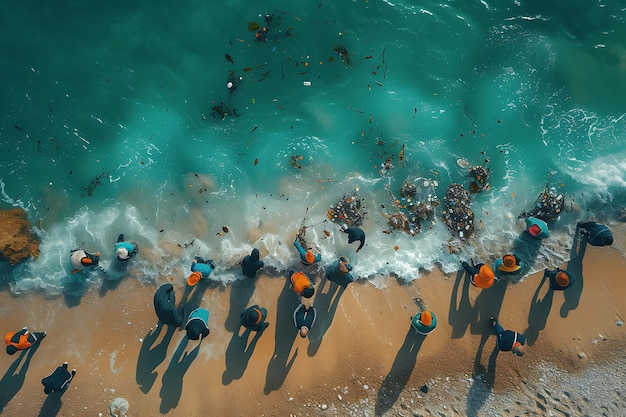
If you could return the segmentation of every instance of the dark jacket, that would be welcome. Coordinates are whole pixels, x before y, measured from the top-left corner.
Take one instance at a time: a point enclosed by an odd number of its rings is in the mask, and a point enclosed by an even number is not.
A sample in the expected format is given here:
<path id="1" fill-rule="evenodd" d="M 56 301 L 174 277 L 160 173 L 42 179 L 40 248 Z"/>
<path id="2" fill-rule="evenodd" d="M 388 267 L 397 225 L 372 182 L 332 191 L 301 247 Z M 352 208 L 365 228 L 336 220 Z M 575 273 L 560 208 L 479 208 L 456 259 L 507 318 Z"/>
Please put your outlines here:
<path id="1" fill-rule="evenodd" d="M 607 246 L 613 244 L 613 235 L 608 226 L 594 222 L 586 222 L 584 223 L 580 223 L 578 226 L 586 231 L 585 235 L 587 240 L 590 245 L 595 246 Z"/>
<path id="2" fill-rule="evenodd" d="M 294 323 L 295 327 L 299 329 L 303 326 L 305 326 L 310 330 L 314 324 L 316 317 L 316 311 L 314 307 L 309 307 L 308 309 L 301 303 L 296 309 L 293 314 Z"/>
<path id="3" fill-rule="evenodd" d="M 182 324 L 183 318 L 175 306 L 175 294 L 173 290 L 173 286 L 170 284 L 164 284 L 156 291 L 154 298 L 154 305 L 157 317 L 161 323 L 178 327 Z"/>
<path id="4" fill-rule="evenodd" d="M 42 383 L 44 386 L 44 391 L 47 395 L 54 391 L 60 392 L 64 392 L 69 386 L 70 381 L 72 380 L 75 374 L 74 369 L 71 374 L 67 369 L 67 364 L 62 364 L 64 365 L 58 367 L 48 376 L 42 379 Z"/>
<path id="5" fill-rule="evenodd" d="M 242 273 L 246 276 L 251 278 L 255 277 L 257 272 L 260 268 L 264 267 L 264 262 L 260 260 L 260 255 L 258 249 L 254 248 L 251 253 L 251 254 L 246 256 L 243 261 L 242 266 Z"/>
<path id="6" fill-rule="evenodd" d="M 525 337 L 517 332 L 509 330 L 505 330 L 497 335 L 497 344 L 500 351 L 511 351 L 515 342 L 518 342 L 523 345 L 525 344 Z"/>
<path id="7" fill-rule="evenodd" d="M 344 262 L 345 258 L 341 257 L 334 262 L 326 268 L 326 276 L 329 280 L 338 284 L 338 285 L 345 286 L 354 280 L 350 272 L 353 269 L 351 264 Z M 342 265 L 346 268 L 342 270 L 340 265 Z"/>
<path id="8" fill-rule="evenodd" d="M 361 249 L 364 245 L 365 241 L 365 235 L 364 231 L 360 228 L 349 228 L 344 230 L 344 232 L 348 234 L 348 243 L 351 243 L 356 241 L 360 241 L 360 245 L 357 249 L 357 251 Z"/>
<path id="9" fill-rule="evenodd" d="M 259 305 L 254 305 L 241 312 L 240 317 L 242 326 L 253 331 L 261 331 L 265 329 L 265 322 L 267 315 L 267 310 L 258 306 Z"/>

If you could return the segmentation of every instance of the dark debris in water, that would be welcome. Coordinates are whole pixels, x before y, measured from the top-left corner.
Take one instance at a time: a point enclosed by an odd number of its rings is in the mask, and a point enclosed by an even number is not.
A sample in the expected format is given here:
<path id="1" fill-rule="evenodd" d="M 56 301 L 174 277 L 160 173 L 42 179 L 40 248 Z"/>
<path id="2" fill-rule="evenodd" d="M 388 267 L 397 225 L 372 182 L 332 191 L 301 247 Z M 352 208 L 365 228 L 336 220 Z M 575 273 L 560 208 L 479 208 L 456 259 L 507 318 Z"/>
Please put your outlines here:
<path id="1" fill-rule="evenodd" d="M 453 236 L 457 237 L 463 240 L 468 239 L 474 232 L 474 214 L 470 207 L 470 193 L 460 184 L 453 183 L 448 187 L 444 201 L 443 216 L 443 221 L 451 232 Z"/>
<path id="2" fill-rule="evenodd" d="M 350 227 L 356 227 L 361 226 L 367 214 L 363 205 L 362 200 L 356 191 L 345 195 L 335 204 L 330 206 L 330 208 L 327 213 L 327 217 L 332 221 L 339 224 L 346 224 Z"/>
<path id="3" fill-rule="evenodd" d="M 542 220 L 546 222 L 553 221 L 557 219 L 565 208 L 565 200 L 562 194 L 557 193 L 555 188 L 546 186 L 544 190 L 537 198 L 533 208 L 528 211 L 525 211 L 520 214 L 519 218 L 534 217 Z"/>
<path id="4" fill-rule="evenodd" d="M 473 193 L 480 193 L 483 189 L 490 190 L 490 186 L 488 181 L 490 173 L 489 168 L 485 168 L 481 166 L 472 166 L 468 171 L 468 176 L 474 180 L 470 184 L 470 191 Z"/>

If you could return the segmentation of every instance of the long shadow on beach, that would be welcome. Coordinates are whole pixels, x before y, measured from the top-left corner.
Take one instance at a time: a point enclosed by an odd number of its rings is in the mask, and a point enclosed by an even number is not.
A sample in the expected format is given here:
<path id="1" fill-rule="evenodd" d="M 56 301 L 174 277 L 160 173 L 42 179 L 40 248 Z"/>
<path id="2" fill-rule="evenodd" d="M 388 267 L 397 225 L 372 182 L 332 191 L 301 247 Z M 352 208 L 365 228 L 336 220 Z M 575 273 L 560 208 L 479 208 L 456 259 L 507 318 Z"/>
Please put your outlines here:
<path id="1" fill-rule="evenodd" d="M 570 260 L 567 265 L 566 270 L 574 276 L 574 282 L 570 287 L 563 291 L 563 294 L 565 299 L 560 310 L 560 315 L 562 318 L 566 318 L 571 310 L 577 309 L 582 294 L 584 281 L 583 274 L 583 260 L 586 250 L 587 240 L 581 237 L 579 232 L 575 234 L 570 253 Z"/>
<path id="2" fill-rule="evenodd" d="M 103 297 L 110 291 L 117 289 L 123 280 L 128 277 L 128 271 L 130 267 L 131 260 L 124 261 L 120 261 L 116 259 L 113 259 L 109 271 L 103 271 L 103 277 L 101 285 L 99 291 L 99 296 Z"/>
<path id="3" fill-rule="evenodd" d="M 397 354 L 390 370 L 378 391 L 375 412 L 375 416 L 381 416 L 387 412 L 392 407 L 399 397 L 406 385 L 415 366 L 419 351 L 426 337 L 416 332 L 413 328 L 409 328 L 403 344 Z"/>
<path id="4" fill-rule="evenodd" d="M 466 412 L 468 417 L 477 417 L 482 414 L 478 412 L 492 393 L 495 380 L 496 361 L 499 351 L 496 345 L 489 357 L 487 369 L 481 363 L 482 352 L 484 345 L 481 340 L 481 345 L 476 355 L 473 373 L 473 381 L 468 393 L 466 401 Z M 486 341 L 490 334 L 486 329 L 487 334 L 484 340 Z"/>
<path id="5" fill-rule="evenodd" d="M 155 329 L 150 331 L 145 337 L 140 350 L 137 362 L 136 375 L 136 381 L 143 393 L 146 394 L 150 391 L 158 375 L 155 371 L 156 367 L 164 361 L 166 357 L 168 348 L 176 328 L 173 326 L 167 326 L 167 331 L 159 344 L 153 347 L 162 329 L 166 325 L 162 324 Z"/>
<path id="6" fill-rule="evenodd" d="M 297 356 L 298 350 L 297 348 L 292 356 L 290 357 L 291 350 L 298 332 L 293 322 L 293 312 L 299 304 L 299 298 L 290 287 L 290 281 L 287 279 L 283 288 L 277 300 L 276 313 L 275 347 L 273 354 L 268 365 L 264 393 L 267 395 L 272 391 L 280 388 L 285 380 Z"/>
<path id="7" fill-rule="evenodd" d="M 180 343 L 172 357 L 169 365 L 162 378 L 162 387 L 159 394 L 161 398 L 160 412 L 164 414 L 168 413 L 171 409 L 176 408 L 180 400 L 182 393 L 184 375 L 198 354 L 200 349 L 200 343 L 190 352 L 184 352 L 188 344 L 189 340 L 186 336 Z"/>
<path id="8" fill-rule="evenodd" d="M 234 380 L 240 379 L 243 375 L 262 332 L 256 332 L 249 344 L 248 343 L 252 330 L 246 329 L 240 336 L 239 331 L 241 329 L 237 329 L 233 335 L 225 353 L 226 368 L 222 376 L 222 381 L 223 385 L 228 385 Z"/>
<path id="9" fill-rule="evenodd" d="M 179 308 L 181 312 L 183 319 L 180 329 L 184 329 L 185 326 L 191 312 L 200 306 L 204 294 L 209 287 L 214 288 L 222 285 L 217 282 L 207 279 L 201 279 L 194 287 L 186 286 L 185 291 L 179 304 Z"/>
<path id="10" fill-rule="evenodd" d="M 538 338 L 540 331 L 544 329 L 553 304 L 554 290 L 548 286 L 547 292 L 545 294 L 542 299 L 539 299 L 539 295 L 544 284 L 549 281 L 547 275 L 544 275 L 535 292 L 531 301 L 528 318 L 528 327 L 523 333 L 529 346 L 532 346 Z"/>
<path id="11" fill-rule="evenodd" d="M 238 331 L 240 327 L 240 314 L 248 305 L 249 301 L 254 293 L 255 289 L 255 284 L 256 278 L 247 278 L 238 280 L 232 283 L 230 295 L 230 306 L 228 314 L 224 324 L 226 330 L 233 333 Z"/>
<path id="12" fill-rule="evenodd" d="M 41 408 L 38 417 L 53 417 L 57 416 L 62 406 L 61 398 L 65 391 L 61 392 L 54 391 L 49 394 L 48 395 Z"/>
<path id="13" fill-rule="evenodd" d="M 307 350 L 308 356 L 313 357 L 317 352 L 322 342 L 323 338 L 333 321 L 338 305 L 340 299 L 344 292 L 346 287 L 339 285 L 323 276 L 320 282 L 319 291 L 315 298 L 314 304 L 316 311 L 316 316 L 315 325 L 310 329 L 309 336 L 310 343 Z M 329 285 L 328 291 L 324 294 L 322 290 L 327 281 Z"/>
<path id="14" fill-rule="evenodd" d="M 471 305 L 469 297 L 470 279 L 466 275 L 464 270 L 458 271 L 452 291 L 449 312 L 449 323 L 452 328 L 452 338 L 454 339 L 463 337 L 471 323 L 477 320 L 477 310 Z M 463 284 L 461 288 L 461 280 L 463 280 Z M 459 298 L 459 290 L 460 292 L 460 301 Z"/>
<path id="15" fill-rule="evenodd" d="M 24 384 L 26 373 L 28 370 L 30 362 L 40 345 L 40 340 L 28 350 L 23 350 L 9 367 L 0 381 L 0 414 L 12 398 L 17 394 Z M 16 371 L 24 358 L 24 361 L 18 373 Z"/>

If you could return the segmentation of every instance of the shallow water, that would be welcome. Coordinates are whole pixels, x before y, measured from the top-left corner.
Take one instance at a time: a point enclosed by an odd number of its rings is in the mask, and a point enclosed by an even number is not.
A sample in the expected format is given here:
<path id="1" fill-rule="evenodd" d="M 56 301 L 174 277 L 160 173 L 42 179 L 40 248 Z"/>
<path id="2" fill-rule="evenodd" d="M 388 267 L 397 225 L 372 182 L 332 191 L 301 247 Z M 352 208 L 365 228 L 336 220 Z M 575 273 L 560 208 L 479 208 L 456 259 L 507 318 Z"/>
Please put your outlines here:
<path id="1" fill-rule="evenodd" d="M 253 246 L 259 247 L 267 265 L 281 270 L 297 264 L 291 241 L 310 207 L 305 224 L 318 224 L 307 233 L 329 263 L 338 255 L 349 255 L 355 266 L 355 274 L 365 279 L 389 272 L 411 280 L 438 265 L 446 272 L 457 270 L 459 259 L 493 260 L 511 249 L 526 251 L 519 214 L 530 208 L 547 183 L 565 195 L 568 211 L 553 225 L 552 236 L 538 250 L 534 270 L 567 261 L 574 222 L 591 217 L 610 222 L 626 200 L 626 82 L 625 9 L 616 3 L 558 2 L 421 2 L 358 1 L 335 3 L 323 1 L 297 6 L 281 1 L 266 2 L 232 1 L 219 4 L 191 1 L 182 6 L 159 1 L 146 4 L 74 2 L 60 7 L 25 1 L 18 5 L 3 1 L 3 59 L 0 135 L 2 205 L 24 207 L 33 223 L 42 219 L 40 260 L 1 270 L 15 292 L 41 288 L 52 295 L 69 283 L 69 250 L 78 246 L 102 252 L 102 272 L 92 273 L 88 279 L 117 279 L 125 273 L 116 268 L 112 251 L 118 232 L 140 244 L 140 255 L 131 262 L 145 280 L 176 273 L 177 264 L 186 269 L 195 254 L 216 259 L 219 267 L 212 277 L 228 282 L 239 277 L 238 264 Z M 441 202 L 450 183 L 470 184 L 467 171 L 456 163 L 462 157 L 472 165 L 488 164 L 491 189 L 472 197 L 472 208 L 481 227 L 459 253 L 448 253 L 449 232 L 441 219 L 441 204 L 431 227 L 414 237 L 397 230 L 391 234 L 380 207 L 394 207 L 387 185 L 396 198 L 405 179 L 438 185 L 428 190 Z M 335 225 L 324 221 L 329 206 L 357 188 L 366 205 L 367 247 L 357 255 Z M 256 42 L 248 22 L 265 25 L 264 14 L 272 15 L 266 42 Z M 223 101 L 238 116 L 212 117 L 212 108 Z M 231 71 L 241 79 L 234 93 L 225 88 Z M 288 164 L 292 155 L 303 155 L 301 171 Z M 395 169 L 381 175 L 378 169 L 390 157 Z M 194 240 L 194 244 L 179 253 L 167 248 Z M 334 52 L 344 46 L 350 60 Z M 226 224 L 230 233 L 218 234 Z"/>

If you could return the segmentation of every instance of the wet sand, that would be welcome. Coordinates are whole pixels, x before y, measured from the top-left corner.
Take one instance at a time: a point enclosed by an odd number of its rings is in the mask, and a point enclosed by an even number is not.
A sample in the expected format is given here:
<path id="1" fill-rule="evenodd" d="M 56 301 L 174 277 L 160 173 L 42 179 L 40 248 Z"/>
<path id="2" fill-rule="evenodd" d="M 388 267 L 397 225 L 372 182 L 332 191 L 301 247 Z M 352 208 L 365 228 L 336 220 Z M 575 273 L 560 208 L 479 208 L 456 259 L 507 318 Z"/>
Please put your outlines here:
<path id="1" fill-rule="evenodd" d="M 201 343 L 188 340 L 179 329 L 158 328 L 152 302 L 156 286 L 140 284 L 131 277 L 102 288 L 93 288 L 69 305 L 65 298 L 46 299 L 40 295 L 13 297 L 5 290 L 0 293 L 0 313 L 5 333 L 27 325 L 31 331 L 48 331 L 48 335 L 34 353 L 10 356 L 2 353 L 0 363 L 5 373 L 0 384 L 0 403 L 6 416 L 109 416 L 109 403 L 120 396 L 130 402 L 128 416 L 153 416 L 163 414 L 178 416 L 399 415 L 395 407 L 422 409 L 430 398 L 445 397 L 446 382 L 479 378 L 499 396 L 511 390 L 524 390 L 527 382 L 537 378 L 536 366 L 545 362 L 571 373 L 585 370 L 590 364 L 609 361 L 622 355 L 625 328 L 615 324 L 626 316 L 626 261 L 621 247 L 604 248 L 586 247 L 582 262 L 571 261 L 567 268 L 582 271 L 583 278 L 565 292 L 551 292 L 539 273 L 516 283 L 503 280 L 484 292 L 474 287 L 460 274 L 445 275 L 436 270 L 408 284 L 389 277 L 350 284 L 342 294 L 336 294 L 338 288 L 317 278 L 316 306 L 319 314 L 309 339 L 299 338 L 291 317 L 298 300 L 283 276 L 265 276 L 224 286 L 211 283 L 200 284 L 186 296 L 182 276 L 176 278 L 177 303 L 187 298 L 187 308 L 198 305 L 209 309 L 211 334 Z M 489 333 L 488 317 L 497 315 L 504 327 L 525 333 L 528 339 L 525 357 L 519 358 L 506 351 L 494 356 L 495 337 Z M 61 397 L 45 396 L 40 380 L 65 360 L 78 371 L 68 391 Z M 269 328 L 258 338 L 238 327 L 239 311 L 255 302 L 268 309 Z M 421 304 L 434 311 L 439 322 L 435 332 L 425 338 L 416 337 L 410 327 L 410 318 L 418 311 Z M 428 395 L 417 392 L 424 383 L 430 387 Z M 470 415 L 469 410 L 450 411 L 450 415 Z M 170 279 L 163 277 L 159 285 Z"/>

